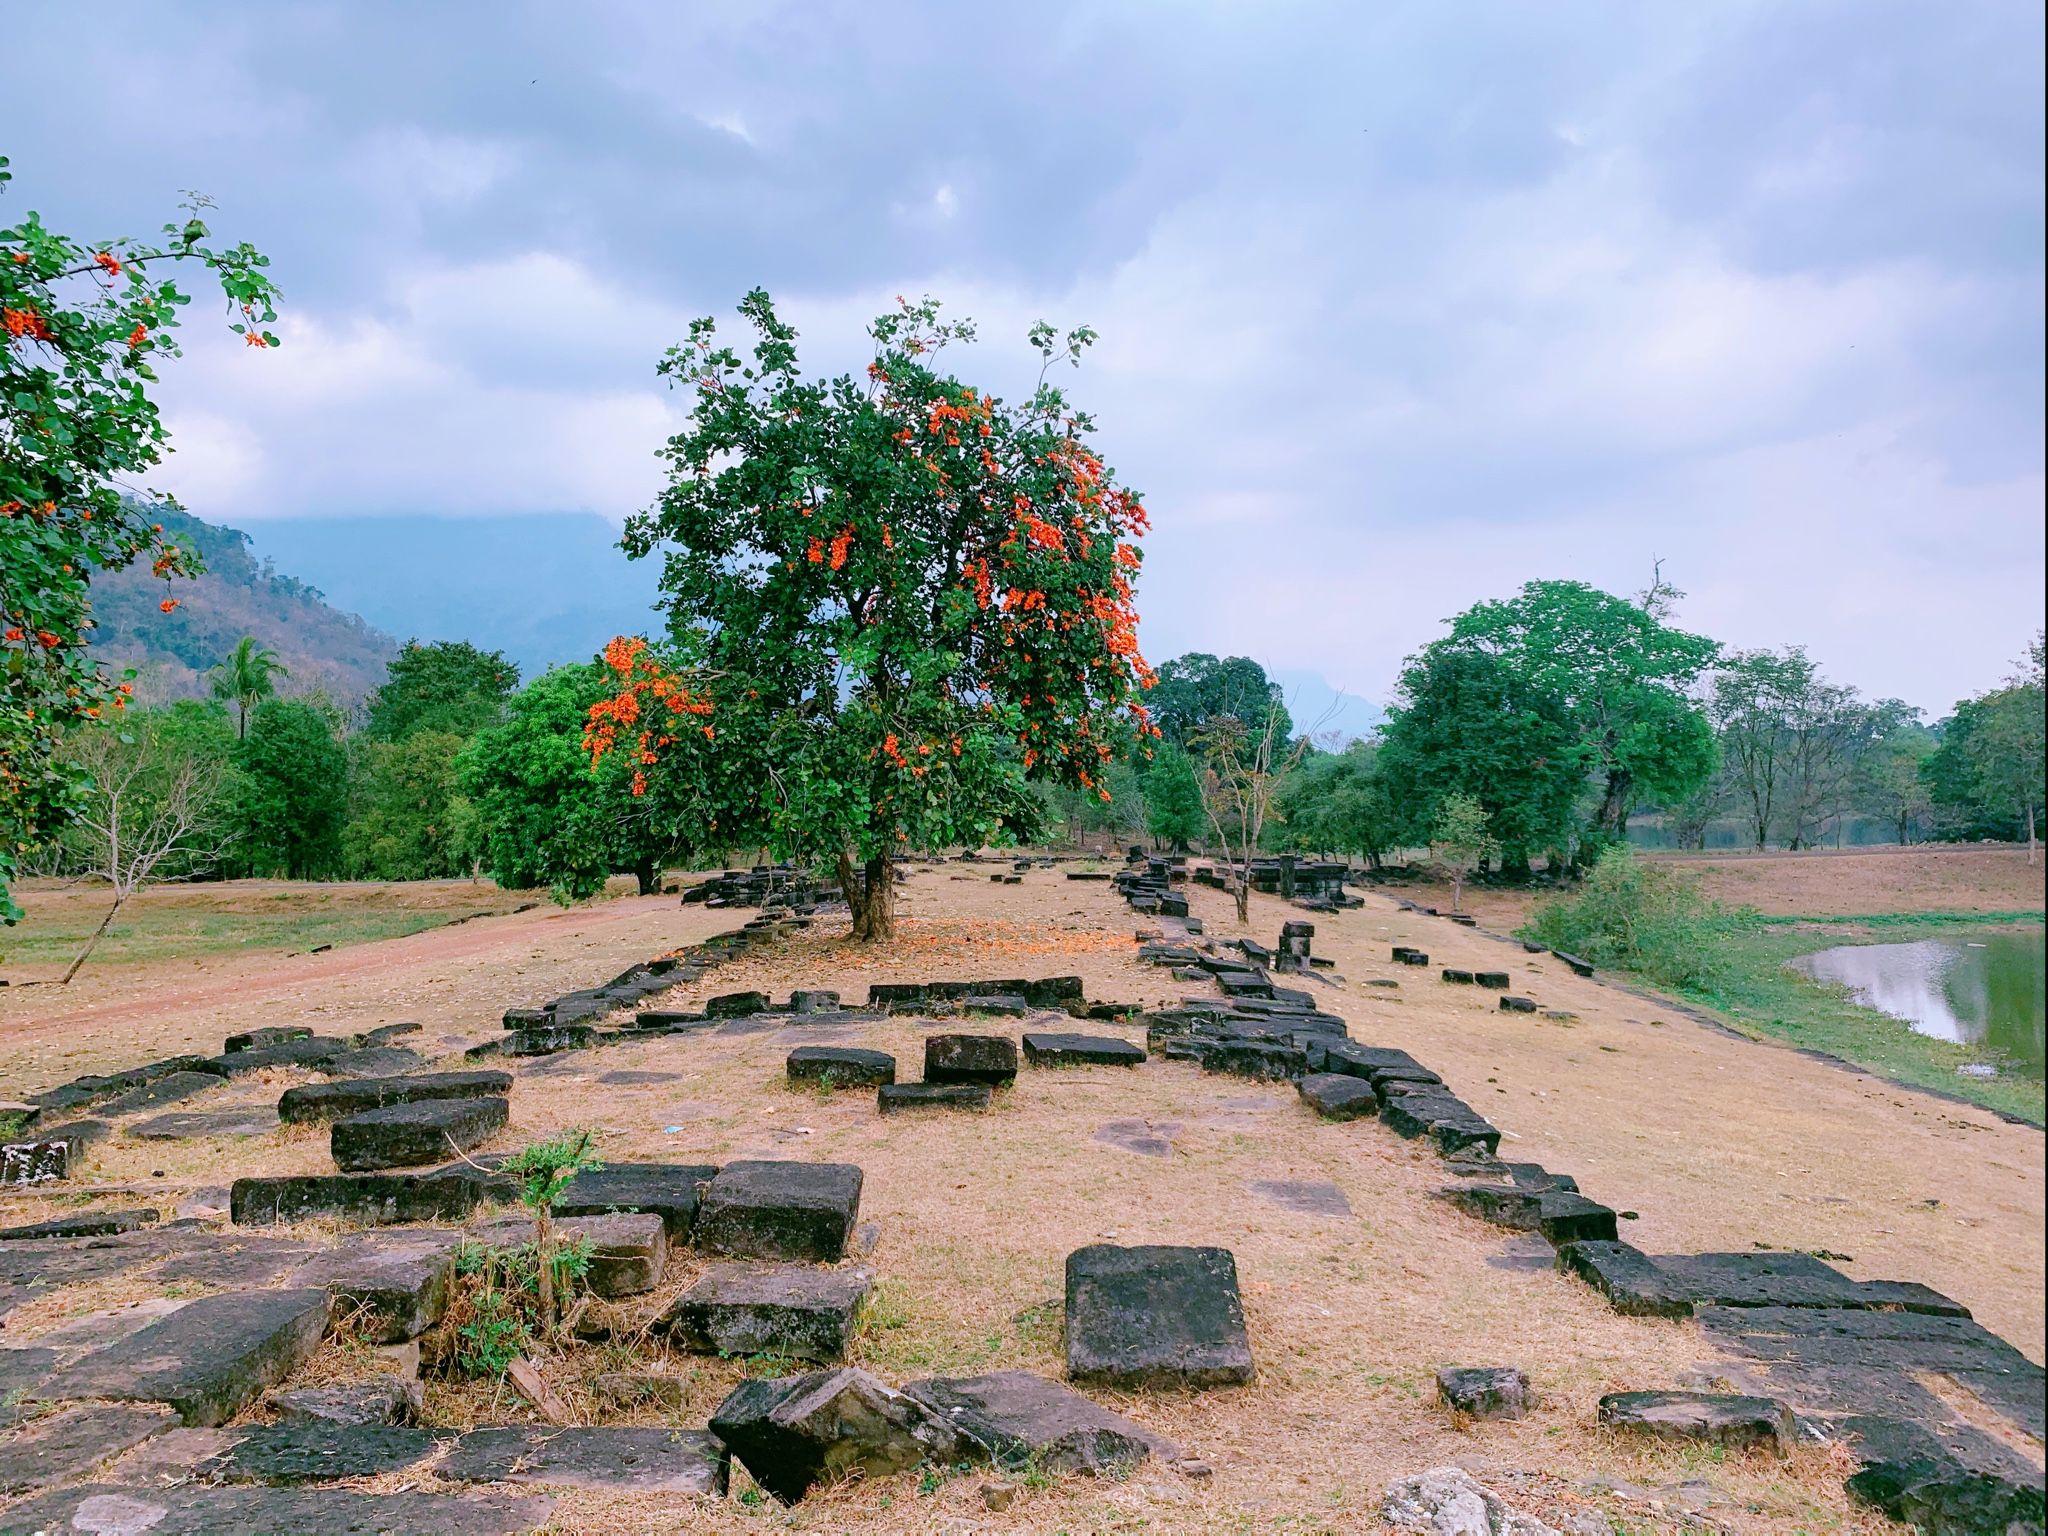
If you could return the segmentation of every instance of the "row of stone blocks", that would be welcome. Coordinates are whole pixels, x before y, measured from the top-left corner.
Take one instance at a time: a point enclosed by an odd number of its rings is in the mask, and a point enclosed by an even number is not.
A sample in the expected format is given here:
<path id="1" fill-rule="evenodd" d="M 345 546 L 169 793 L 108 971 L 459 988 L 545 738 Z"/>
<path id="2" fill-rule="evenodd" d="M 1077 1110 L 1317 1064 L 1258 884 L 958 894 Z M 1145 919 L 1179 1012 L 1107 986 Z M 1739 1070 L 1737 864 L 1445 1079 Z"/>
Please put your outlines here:
<path id="1" fill-rule="evenodd" d="M 1019 1068 L 1018 1046 L 1006 1036 L 940 1033 L 926 1038 L 923 1081 L 915 1084 L 897 1083 L 897 1058 L 885 1052 L 851 1047 L 811 1046 L 794 1048 L 785 1062 L 790 1083 L 831 1087 L 873 1086 L 878 1089 L 878 1107 L 883 1114 L 921 1107 L 986 1107 L 994 1089 L 1013 1083 Z M 1038 1067 L 1090 1065 L 1138 1066 L 1146 1060 L 1145 1050 L 1120 1039 L 1068 1033 L 1028 1031 L 1023 1034 L 1023 1059 Z"/>

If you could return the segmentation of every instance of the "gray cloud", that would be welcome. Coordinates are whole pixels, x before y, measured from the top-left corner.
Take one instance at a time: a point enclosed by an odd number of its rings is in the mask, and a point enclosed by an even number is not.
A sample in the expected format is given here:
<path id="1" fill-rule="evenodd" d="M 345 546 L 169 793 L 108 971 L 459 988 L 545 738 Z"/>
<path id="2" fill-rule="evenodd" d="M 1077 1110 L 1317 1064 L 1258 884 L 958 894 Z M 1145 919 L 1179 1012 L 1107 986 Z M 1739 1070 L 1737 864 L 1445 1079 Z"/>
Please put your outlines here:
<path id="1" fill-rule="evenodd" d="M 1083 6 L 962 9 L 922 5 L 619 6 L 113 5 L 89 34 L 65 5 L 17 6 L 15 52 L 64 66 L 15 72 L 10 206 L 88 233 L 138 229 L 195 184 L 222 200 L 221 228 L 271 251 L 290 302 L 282 353 L 256 358 L 197 324 L 166 392 L 182 451 L 162 478 L 204 515 L 257 518 L 634 509 L 659 483 L 653 451 L 682 417 L 650 369 L 688 320 L 762 283 L 786 301 L 820 367 L 855 363 L 862 321 L 900 292 L 934 292 L 984 323 L 962 370 L 1014 394 L 1033 376 L 1020 333 L 1037 316 L 1097 324 L 1105 338 L 1074 387 L 1103 422 L 1109 456 L 1155 508 L 1144 593 L 1147 650 L 1247 653 L 1375 699 L 1442 616 L 1534 576 L 1572 576 L 1631 591 L 1657 556 L 1691 593 L 1687 622 L 1739 644 L 1806 642 L 1836 676 L 1936 709 L 1995 680 L 2042 614 L 2042 23 L 2037 9 L 1999 4 L 1756 4 L 1723 8 L 1493 5 Z"/>

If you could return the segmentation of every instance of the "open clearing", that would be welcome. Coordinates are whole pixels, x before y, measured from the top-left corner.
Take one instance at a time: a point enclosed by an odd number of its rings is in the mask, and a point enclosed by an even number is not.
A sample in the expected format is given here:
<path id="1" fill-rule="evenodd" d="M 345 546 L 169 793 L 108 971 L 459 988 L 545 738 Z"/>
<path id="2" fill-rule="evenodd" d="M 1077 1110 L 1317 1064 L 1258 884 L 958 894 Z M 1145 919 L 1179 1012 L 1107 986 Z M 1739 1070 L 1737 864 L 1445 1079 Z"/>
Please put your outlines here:
<path id="1" fill-rule="evenodd" d="M 1553 1525 L 1586 1508 L 1662 1530 L 1690 1498 L 1719 1529 L 1768 1532 L 1895 1530 L 1845 1496 L 1837 1459 L 1810 1447 L 1785 1460 L 1622 1444 L 1594 1427 L 1594 1403 L 1604 1391 L 1678 1386 L 1713 1353 L 1694 1323 L 1618 1317 L 1588 1286 L 1518 1256 L 1516 1239 L 1431 1201 L 1442 1163 L 1374 1123 L 1319 1122 L 1285 1085 L 1253 1084 L 1158 1059 L 1138 1070 L 1025 1071 L 988 1113 L 878 1119 L 871 1093 L 797 1094 L 783 1084 L 788 1034 L 772 1027 L 672 1037 L 526 1062 L 496 1151 L 568 1125 L 598 1125 L 612 1162 L 788 1158 L 859 1163 L 885 1293 L 855 1358 L 887 1379 L 1017 1368 L 1059 1375 L 1058 1302 L 1066 1253 L 1089 1242 L 1221 1244 L 1237 1255 L 1259 1380 L 1250 1388 L 1105 1399 L 1216 1466 L 1207 1483 L 1148 1467 L 1128 1482 L 1060 1480 L 991 1515 L 963 1477 L 921 1492 L 909 1477 L 814 1498 L 784 1518 L 815 1529 L 1288 1531 L 1361 1529 L 1387 1481 L 1455 1460 Z M 1575 1174 L 1591 1196 L 1637 1215 L 1622 1235 L 1644 1251 L 1827 1250 L 1854 1278 L 1919 1280 L 1957 1299 L 2036 1362 L 2043 1357 L 2043 1134 L 1708 1026 L 1369 893 L 1361 910 L 1316 916 L 1315 949 L 1343 980 L 1315 990 L 1358 1041 L 1408 1049 L 1504 1131 L 1502 1154 Z M 309 955 L 268 948 L 91 968 L 76 987 L 0 991 L 0 1090 L 10 1094 L 219 1042 L 252 1025 L 307 1023 L 326 1035 L 417 1019 L 424 1052 L 450 1054 L 500 1034 L 499 1016 L 733 926 L 733 913 L 624 896 L 566 912 L 550 906 Z M 1038 869 L 1011 887 L 954 864 L 911 876 L 898 944 L 866 952 L 843 942 L 844 918 L 717 969 L 666 1007 L 747 988 L 829 987 L 858 1002 L 871 982 L 1080 973 L 1090 998 L 1157 1005 L 1190 989 L 1135 961 L 1134 918 L 1109 888 Z M 91 1176 L 161 1206 L 242 1173 L 331 1172 L 324 1135 L 290 1130 L 235 1142 L 100 1143 Z M 1433 1402 L 1433 1371 L 1444 1365 L 1522 1365 L 1542 1400 L 1521 1422 L 1459 1425 Z M 550 1528 L 595 1535 L 672 1529 L 659 1501 L 567 1493 Z M 1497 1012 L 1493 994 L 1436 983 L 1438 965 L 1511 970 L 1515 988 L 1564 1018 Z M 891 1050 L 913 1074 L 929 1021 L 898 1019 L 839 1028 L 829 1042 Z M 1335 1183 L 1351 1215 L 1304 1215 L 1268 1203 L 1250 1186 L 1275 1179 Z M 305 1075 L 280 1069 L 203 1094 L 181 1110 L 268 1102 Z M 739 1373 L 738 1362 L 705 1361 L 678 1422 L 698 1426 Z M 1136 1118 L 1172 1140 L 1170 1157 L 1136 1155 L 1095 1138 L 1105 1122 Z M 1808 900 L 1808 876 L 1742 875 L 1732 860 L 1715 877 L 1749 880 L 1754 903 Z M 2021 909 L 2001 858 L 1963 897 L 1991 910 Z M 1239 935 L 1228 897 L 1191 886 L 1192 909 L 1216 939 Z M 1255 895 L 1249 935 L 1269 944 L 1295 909 Z M 430 1390 L 429 1413 L 461 1423 L 484 1409 L 474 1393 Z M 691 1517 L 706 1529 L 754 1528 L 760 1517 L 735 1500 Z M 54 1213 L 52 1200 L 0 1201 L 10 1222 Z M 1428 950 L 1428 970 L 1390 964 L 1396 942 Z M 1841 901 L 1876 912 L 1874 873 Z M 17 1342 L 62 1317 L 10 1319 Z M 471 911 L 517 903 L 466 888 Z M 117 1287 L 69 1309 L 141 1298 Z M 1929 910 L 1934 891 L 1911 889 L 1901 910 Z"/>

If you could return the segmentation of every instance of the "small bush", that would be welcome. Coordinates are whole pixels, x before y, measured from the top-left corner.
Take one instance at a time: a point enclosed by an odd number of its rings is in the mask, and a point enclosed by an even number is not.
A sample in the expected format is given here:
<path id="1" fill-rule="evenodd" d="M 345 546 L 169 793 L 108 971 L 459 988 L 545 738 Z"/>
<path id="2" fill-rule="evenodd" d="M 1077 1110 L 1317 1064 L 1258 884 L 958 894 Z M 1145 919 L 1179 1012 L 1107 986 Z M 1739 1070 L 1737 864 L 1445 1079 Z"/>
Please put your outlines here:
<path id="1" fill-rule="evenodd" d="M 466 1241 L 457 1249 L 455 1279 L 445 1319 L 446 1334 L 453 1347 L 448 1356 L 455 1374 L 474 1377 L 499 1375 L 530 1348 L 536 1338 L 545 1336 L 537 1249 L 532 1245 L 496 1250 L 480 1243 Z M 552 1244 L 552 1295 L 567 1295 L 586 1278 L 593 1246 L 588 1239 L 582 1236 Z"/>
<path id="2" fill-rule="evenodd" d="M 1696 874 L 1644 861 L 1623 844 L 1605 850 L 1575 896 L 1547 902 L 1519 934 L 1606 968 L 1633 971 L 1663 986 L 1693 990 L 1710 990 L 1721 975 L 1723 939 L 1757 922 L 1753 909 L 1727 909 L 1702 895 Z"/>

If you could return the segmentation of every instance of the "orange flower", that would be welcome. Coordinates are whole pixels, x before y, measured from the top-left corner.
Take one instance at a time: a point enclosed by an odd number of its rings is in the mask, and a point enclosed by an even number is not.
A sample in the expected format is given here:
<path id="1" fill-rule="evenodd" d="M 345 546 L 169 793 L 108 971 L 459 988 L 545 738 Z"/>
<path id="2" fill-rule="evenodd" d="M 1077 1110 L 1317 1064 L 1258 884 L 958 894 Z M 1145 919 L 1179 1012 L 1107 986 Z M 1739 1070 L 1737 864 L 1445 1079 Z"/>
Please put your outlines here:
<path id="1" fill-rule="evenodd" d="M 245 341 L 247 345 L 261 349 L 269 347 L 271 343 L 266 337 L 254 331 L 245 333 Z"/>
<path id="2" fill-rule="evenodd" d="M 854 531 L 850 524 L 832 541 L 830 564 L 832 570 L 838 571 L 845 565 Z"/>
<path id="3" fill-rule="evenodd" d="M 49 340 L 50 334 L 41 316 L 33 308 L 0 309 L 0 321 L 11 336 L 18 338 L 26 336 L 32 339 Z"/>
<path id="4" fill-rule="evenodd" d="M 121 263 L 108 252 L 102 251 L 93 256 L 94 262 L 105 270 L 111 275 L 118 275 L 123 269 Z"/>
<path id="5" fill-rule="evenodd" d="M 147 327 L 139 321 L 127 339 L 127 345 L 132 350 L 138 348 L 147 337 Z"/>
<path id="6" fill-rule="evenodd" d="M 174 599 L 165 599 L 160 604 L 160 611 L 167 614 L 176 609 L 179 605 L 180 600 Z"/>
<path id="7" fill-rule="evenodd" d="M 821 539 L 813 537 L 809 541 L 807 557 L 810 563 L 823 563 L 824 557 L 824 547 Z"/>

